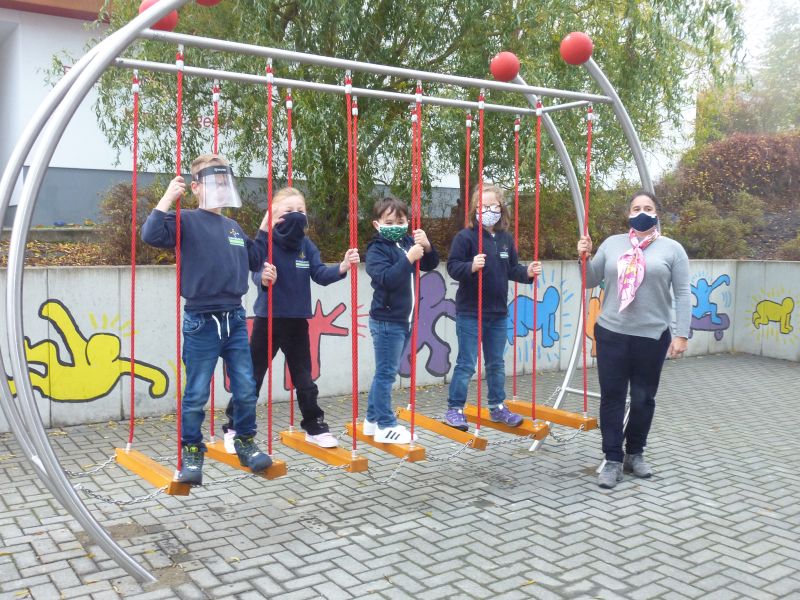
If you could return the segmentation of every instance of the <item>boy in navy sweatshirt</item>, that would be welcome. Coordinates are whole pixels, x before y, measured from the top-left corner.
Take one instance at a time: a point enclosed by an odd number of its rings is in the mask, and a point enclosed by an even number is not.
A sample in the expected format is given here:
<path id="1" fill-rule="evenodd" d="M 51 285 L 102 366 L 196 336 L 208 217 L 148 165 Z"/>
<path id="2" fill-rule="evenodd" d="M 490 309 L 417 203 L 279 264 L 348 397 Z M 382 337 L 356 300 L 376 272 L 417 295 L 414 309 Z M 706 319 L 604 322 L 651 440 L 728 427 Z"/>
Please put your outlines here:
<path id="1" fill-rule="evenodd" d="M 503 353 L 505 348 L 508 294 L 508 281 L 531 283 L 534 275 L 541 274 L 541 262 L 532 262 L 525 266 L 518 264 L 518 257 L 512 236 L 506 231 L 509 220 L 508 210 L 503 201 L 503 190 L 494 185 L 483 185 L 482 206 L 478 206 L 481 190 L 475 189 L 471 199 L 471 210 L 476 220 L 457 234 L 452 243 L 447 265 L 448 274 L 459 283 L 456 298 L 456 330 L 458 342 L 458 354 L 449 390 L 448 408 L 445 414 L 445 423 L 466 432 L 468 425 L 463 413 L 469 382 L 475 371 L 478 355 L 477 340 L 478 288 L 478 271 L 483 271 L 482 322 L 482 340 L 491 421 L 519 427 L 523 417 L 510 412 L 503 404 L 505 397 L 504 384 L 505 374 Z M 478 235 L 483 236 L 482 245 L 483 253 L 478 253 Z"/>
<path id="2" fill-rule="evenodd" d="M 373 435 L 376 442 L 406 444 L 412 440 L 408 428 L 398 424 L 391 406 L 391 390 L 397 374 L 403 350 L 410 336 L 410 325 L 413 315 L 413 282 L 416 262 L 420 260 L 420 270 L 427 271 L 435 269 L 439 261 L 438 254 L 429 241 L 424 231 L 420 229 L 413 231 L 413 238 L 408 235 L 408 210 L 405 203 L 395 198 L 385 198 L 375 202 L 373 225 L 378 232 L 367 248 L 366 267 L 374 291 L 370 312 L 369 326 L 375 353 L 375 375 L 369 392 L 367 414 L 363 426 L 364 435 Z"/>
<path id="3" fill-rule="evenodd" d="M 253 439 L 256 433 L 255 409 L 257 397 L 248 345 L 245 311 L 240 300 L 248 289 L 248 272 L 261 266 L 266 254 L 267 215 L 263 219 L 256 240 L 249 240 L 236 221 L 221 215 L 222 207 L 240 207 L 241 203 L 228 161 L 217 155 L 202 155 L 193 161 L 191 191 L 198 199 L 199 209 L 181 211 L 180 221 L 181 229 L 181 293 L 185 300 L 183 324 L 183 359 L 186 369 L 186 383 L 181 405 L 181 436 L 183 463 L 178 475 L 178 481 L 194 484 L 202 484 L 203 454 L 205 450 L 201 428 L 211 379 L 220 356 L 226 361 L 234 399 L 234 420 L 238 434 L 234 444 L 240 463 L 257 473 L 271 466 L 271 458 L 260 450 Z M 176 244 L 176 213 L 170 210 L 173 203 L 186 192 L 184 178 L 178 175 L 170 183 L 165 193 L 142 227 L 142 240 L 155 247 L 174 248 Z"/>
<path id="4" fill-rule="evenodd" d="M 260 288 L 254 307 L 255 316 L 251 336 L 250 347 L 257 391 L 261 388 L 268 366 L 268 350 L 267 346 L 268 324 L 267 286 L 273 285 L 273 336 L 272 359 L 279 349 L 283 351 L 292 382 L 297 391 L 298 405 L 302 415 L 301 427 L 306 431 L 306 441 L 328 448 L 338 446 L 337 440 L 329 431 L 329 427 L 324 421 L 324 413 L 317 403 L 318 389 L 311 376 L 311 356 L 308 320 L 311 316 L 311 280 L 320 285 L 328 285 L 345 277 L 350 269 L 350 265 L 359 262 L 358 249 L 348 249 L 339 265 L 326 266 L 321 260 L 319 250 L 305 234 L 308 223 L 304 196 L 299 190 L 287 186 L 273 196 L 273 264 L 266 263 L 254 270 L 253 279 Z M 224 426 L 226 442 L 239 433 L 234 419 Z M 234 401 L 230 402 L 226 413 L 230 419 Z"/>

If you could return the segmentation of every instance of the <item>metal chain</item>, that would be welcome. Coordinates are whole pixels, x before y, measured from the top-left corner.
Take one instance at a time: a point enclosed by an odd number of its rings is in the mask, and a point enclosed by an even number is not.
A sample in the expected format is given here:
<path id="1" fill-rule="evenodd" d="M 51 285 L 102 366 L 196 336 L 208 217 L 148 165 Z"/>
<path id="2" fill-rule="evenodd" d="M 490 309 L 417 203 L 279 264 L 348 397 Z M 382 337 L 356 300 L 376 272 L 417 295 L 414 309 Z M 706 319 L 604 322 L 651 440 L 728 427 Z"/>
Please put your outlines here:
<path id="1" fill-rule="evenodd" d="M 105 496 L 95 491 L 85 487 L 81 484 L 77 484 L 74 488 L 76 491 L 80 491 L 89 497 L 99 501 L 120 506 L 126 506 L 133 505 L 149 501 L 166 491 L 168 486 L 166 486 L 159 488 L 148 494 L 143 496 L 133 498 L 129 500 L 122 500 L 113 498 L 109 496 Z"/>
<path id="2" fill-rule="evenodd" d="M 426 455 L 426 460 L 429 460 L 433 462 L 449 462 L 454 460 L 462 453 L 468 448 L 472 447 L 474 440 L 470 440 L 462 446 L 453 453 L 442 458 L 430 455 Z"/>
<path id="3" fill-rule="evenodd" d="M 581 423 L 581 425 L 572 435 L 566 436 L 561 436 L 555 433 L 552 426 L 549 431 L 549 436 L 553 438 L 557 443 L 561 444 L 565 444 L 571 441 L 576 438 L 579 434 L 585 430 L 585 425 Z"/>
<path id="4" fill-rule="evenodd" d="M 513 444 L 523 441 L 528 441 L 534 438 L 533 433 L 525 436 L 515 436 L 505 440 L 496 441 L 492 441 L 490 444 L 491 447 Z"/>
<path id="5" fill-rule="evenodd" d="M 86 477 L 101 471 L 111 464 L 115 462 L 115 455 L 110 455 L 106 461 L 94 468 L 90 470 L 86 471 L 77 471 L 77 472 L 64 469 L 64 473 L 71 478 L 77 478 Z"/>
<path id="6" fill-rule="evenodd" d="M 375 477 L 368 471 L 365 473 L 376 483 L 383 485 L 390 483 L 396 477 L 400 470 L 403 465 L 407 462 L 408 456 L 404 456 L 406 457 L 401 458 L 399 462 L 392 472 L 389 477 L 381 480 Z"/>
<path id="7" fill-rule="evenodd" d="M 350 463 L 342 465 L 334 466 L 311 467 L 297 466 L 287 466 L 287 470 L 292 471 L 303 472 L 307 473 L 318 472 L 324 472 L 341 470 L 345 470 L 350 467 Z"/>

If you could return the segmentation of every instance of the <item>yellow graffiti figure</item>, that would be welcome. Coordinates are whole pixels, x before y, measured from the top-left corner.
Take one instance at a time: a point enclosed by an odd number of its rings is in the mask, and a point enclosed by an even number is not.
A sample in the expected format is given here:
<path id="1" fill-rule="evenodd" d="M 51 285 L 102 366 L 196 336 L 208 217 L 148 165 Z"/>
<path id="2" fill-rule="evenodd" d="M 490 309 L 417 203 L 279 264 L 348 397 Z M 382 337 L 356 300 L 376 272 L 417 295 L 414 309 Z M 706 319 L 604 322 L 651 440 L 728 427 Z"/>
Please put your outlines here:
<path id="1" fill-rule="evenodd" d="M 592 342 L 590 355 L 596 358 L 596 342 L 594 334 L 594 328 L 598 315 L 599 317 L 604 295 L 604 290 L 601 288 L 599 295 L 591 297 L 588 303 L 586 326 L 586 334 Z"/>
<path id="2" fill-rule="evenodd" d="M 770 300 L 762 300 L 756 306 L 752 316 L 753 325 L 758 329 L 762 325 L 767 325 L 771 322 L 778 322 L 780 325 L 780 333 L 787 334 L 793 331 L 793 327 L 790 324 L 790 319 L 794 306 L 794 300 L 790 297 L 786 297 L 780 304 Z"/>
<path id="3" fill-rule="evenodd" d="M 62 361 L 57 343 L 48 339 L 32 345 L 27 337 L 24 341 L 26 357 L 30 367 L 31 386 L 45 397 L 54 401 L 67 402 L 91 401 L 106 396 L 115 387 L 121 376 L 130 374 L 131 359 L 121 357 L 121 343 L 119 337 L 108 333 L 97 333 L 87 338 L 80 332 L 74 319 L 65 306 L 58 300 L 48 300 L 39 308 L 39 316 L 50 322 L 63 340 L 69 354 L 68 361 Z M 165 395 L 168 383 L 167 375 L 163 370 L 140 361 L 135 361 L 135 378 L 150 382 L 149 391 L 151 396 L 157 398 Z M 16 392 L 14 384 L 10 382 L 12 394 Z"/>

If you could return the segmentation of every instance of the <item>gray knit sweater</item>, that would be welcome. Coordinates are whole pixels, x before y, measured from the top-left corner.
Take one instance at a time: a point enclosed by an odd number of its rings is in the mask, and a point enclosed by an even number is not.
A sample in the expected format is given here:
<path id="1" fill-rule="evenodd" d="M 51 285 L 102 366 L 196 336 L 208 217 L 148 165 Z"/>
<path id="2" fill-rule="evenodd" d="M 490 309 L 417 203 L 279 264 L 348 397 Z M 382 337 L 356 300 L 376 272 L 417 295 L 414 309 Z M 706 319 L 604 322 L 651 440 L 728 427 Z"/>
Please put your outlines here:
<path id="1" fill-rule="evenodd" d="M 692 305 L 690 286 L 688 257 L 682 246 L 674 240 L 661 236 L 644 250 L 646 269 L 644 279 L 636 292 L 635 299 L 620 313 L 617 289 L 617 259 L 631 247 L 629 235 L 625 233 L 609 237 L 599 247 L 595 255 L 587 264 L 587 288 L 595 287 L 605 279 L 605 290 L 601 313 L 596 321 L 603 327 L 617 333 L 658 339 L 673 322 L 673 305 L 672 298 L 674 294 L 675 319 L 672 331 L 675 336 L 689 337 Z"/>

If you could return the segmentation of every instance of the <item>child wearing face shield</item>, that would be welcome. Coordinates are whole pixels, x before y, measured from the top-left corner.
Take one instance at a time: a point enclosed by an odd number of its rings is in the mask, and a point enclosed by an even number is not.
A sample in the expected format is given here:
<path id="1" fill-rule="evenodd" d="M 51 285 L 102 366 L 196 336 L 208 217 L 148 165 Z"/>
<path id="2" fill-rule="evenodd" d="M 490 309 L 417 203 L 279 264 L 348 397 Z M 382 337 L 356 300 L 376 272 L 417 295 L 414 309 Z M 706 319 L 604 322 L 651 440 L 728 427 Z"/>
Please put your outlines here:
<path id="1" fill-rule="evenodd" d="M 397 418 L 391 407 L 391 391 L 399 368 L 402 352 L 409 339 L 414 305 L 413 280 L 417 261 L 422 271 L 432 271 L 438 264 L 440 258 L 422 229 L 415 230 L 409 235 L 408 207 L 401 200 L 391 197 L 378 200 L 373 209 L 373 225 L 378 232 L 367 247 L 366 268 L 374 291 L 370 312 L 369 326 L 375 352 L 375 373 L 368 397 L 368 407 L 362 430 L 365 435 L 374 436 L 375 442 L 402 444 L 411 443 L 411 434 L 407 428 L 397 424 Z"/>
<path id="2" fill-rule="evenodd" d="M 255 413 L 257 396 L 248 343 L 245 311 L 240 300 L 248 288 L 248 273 L 263 263 L 267 250 L 267 215 L 262 221 L 255 240 L 248 239 L 237 222 L 221 214 L 222 207 L 240 207 L 241 203 L 228 162 L 219 155 L 202 155 L 192 162 L 191 192 L 198 198 L 199 209 L 180 211 L 181 234 L 181 293 L 185 300 L 183 323 L 183 359 L 186 369 L 186 384 L 181 403 L 182 467 L 178 474 L 178 481 L 193 484 L 202 484 L 203 454 L 205 450 L 201 429 L 211 378 L 220 357 L 226 362 L 236 408 L 233 415 L 237 435 L 232 444 L 241 464 L 256 472 L 265 470 L 273 461 L 255 444 L 256 424 Z M 170 183 L 165 193 L 142 227 L 142 240 L 155 247 L 174 248 L 176 244 L 176 213 L 170 210 L 173 203 L 185 193 L 184 177 L 177 176 Z"/>
<path id="3" fill-rule="evenodd" d="M 448 274 L 459 283 L 456 299 L 456 330 L 458 342 L 458 354 L 449 390 L 445 423 L 464 432 L 469 428 L 463 411 L 466 401 L 469 382 L 475 371 L 479 353 L 477 348 L 478 272 L 482 270 L 482 342 L 491 421 L 515 427 L 522 423 L 523 418 L 509 411 L 503 404 L 505 397 L 505 372 L 503 355 L 506 343 L 508 308 L 508 282 L 532 283 L 534 275 L 541 274 L 541 262 L 520 265 L 513 239 L 507 229 L 510 220 L 501 187 L 484 184 L 482 191 L 476 188 L 471 197 L 471 210 L 474 220 L 469 226 L 458 233 L 452 243 L 447 264 Z M 482 236 L 482 253 L 478 252 L 479 235 Z"/>
<path id="4" fill-rule="evenodd" d="M 268 285 L 273 287 L 272 327 L 273 333 L 272 358 L 281 350 L 284 354 L 292 382 L 296 389 L 298 405 L 302 415 L 301 426 L 306 433 L 305 440 L 328 449 L 339 444 L 324 420 L 324 413 L 317 403 L 318 389 L 312 378 L 308 319 L 312 317 L 311 304 L 311 281 L 324 286 L 343 279 L 349 271 L 352 264 L 359 263 L 358 249 L 347 249 L 340 264 L 327 266 L 322 262 L 318 248 L 306 235 L 307 221 L 305 198 L 297 188 L 289 187 L 279 190 L 273 197 L 272 205 L 273 265 L 265 262 L 251 275 L 259 290 L 254 307 L 255 317 L 251 334 L 250 349 L 258 393 L 268 370 Z M 230 443 L 238 434 L 235 423 L 231 418 L 235 404 L 232 399 L 226 411 L 230 421 L 223 427 L 226 448 L 231 452 Z"/>

